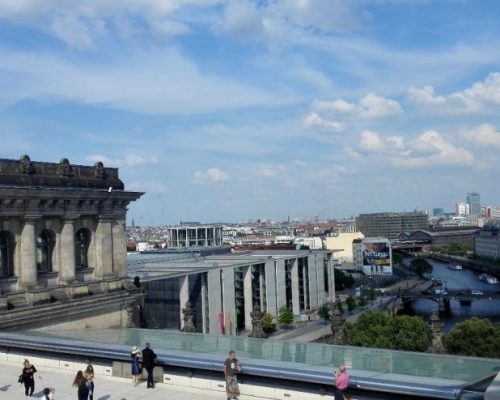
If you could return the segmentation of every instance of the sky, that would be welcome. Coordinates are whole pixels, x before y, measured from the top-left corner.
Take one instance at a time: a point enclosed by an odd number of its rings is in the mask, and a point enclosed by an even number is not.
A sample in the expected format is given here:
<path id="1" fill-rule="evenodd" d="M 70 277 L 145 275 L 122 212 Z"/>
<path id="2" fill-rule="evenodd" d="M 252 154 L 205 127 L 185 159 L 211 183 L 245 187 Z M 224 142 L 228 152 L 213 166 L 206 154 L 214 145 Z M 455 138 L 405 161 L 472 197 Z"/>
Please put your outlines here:
<path id="1" fill-rule="evenodd" d="M 92 165 L 97 161 L 118 169 L 126 190 L 146 192 L 142 198 L 129 206 L 128 221 L 140 225 L 176 224 L 181 221 L 230 222 L 264 219 L 351 217 L 360 213 L 441 208 L 452 212 L 455 203 L 465 201 L 466 192 L 479 191 L 483 205 L 500 206 L 500 15 L 500 2 L 496 0 L 110 0 L 4 0 L 0 2 L 0 158 L 18 159 L 25 153 L 34 161 L 58 162 L 65 157 L 73 164 Z"/>

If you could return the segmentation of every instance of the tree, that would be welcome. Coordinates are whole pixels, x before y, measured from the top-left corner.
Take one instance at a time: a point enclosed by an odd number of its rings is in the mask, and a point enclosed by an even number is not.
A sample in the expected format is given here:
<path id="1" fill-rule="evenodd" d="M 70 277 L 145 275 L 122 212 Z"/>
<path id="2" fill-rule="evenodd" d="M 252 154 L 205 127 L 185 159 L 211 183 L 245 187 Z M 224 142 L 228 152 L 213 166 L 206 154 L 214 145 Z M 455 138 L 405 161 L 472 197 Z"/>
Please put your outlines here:
<path id="1" fill-rule="evenodd" d="M 327 321 L 329 320 L 330 316 L 330 312 L 329 308 L 324 305 L 323 305 L 318 309 L 318 313 L 321 318 Z"/>
<path id="2" fill-rule="evenodd" d="M 350 295 L 350 296 L 347 297 L 346 302 L 347 307 L 349 312 L 352 312 L 356 307 L 356 301 L 354 297 Z"/>
<path id="3" fill-rule="evenodd" d="M 396 252 L 393 252 L 392 254 L 392 258 L 393 264 L 397 264 L 399 265 L 403 264 L 403 257 L 400 253 Z"/>
<path id="4" fill-rule="evenodd" d="M 269 313 L 265 313 L 262 318 L 262 327 L 265 333 L 269 334 L 275 331 L 276 329 L 275 317 L 271 314 Z"/>
<path id="5" fill-rule="evenodd" d="M 453 327 L 449 334 L 444 336 L 443 343 L 448 353 L 469 356 L 500 358 L 500 327 L 492 323 L 489 319 L 473 317 L 457 324 Z"/>
<path id="6" fill-rule="evenodd" d="M 287 324 L 292 324 L 294 320 L 293 312 L 284 306 L 279 309 L 279 313 L 278 320 L 280 324 L 289 325 Z"/>
<path id="7" fill-rule="evenodd" d="M 360 315 L 356 323 L 347 323 L 345 329 L 345 336 L 347 344 L 355 346 L 393 349 L 411 351 L 424 351 L 430 346 L 431 340 L 430 328 L 421 317 L 397 316 L 393 317 L 381 312 L 369 311 Z"/>
<path id="8" fill-rule="evenodd" d="M 337 290 L 342 290 L 347 289 L 353 287 L 354 283 L 354 280 L 351 275 L 346 274 L 345 272 L 337 268 L 334 268 L 334 272 L 335 288 Z"/>
<path id="9" fill-rule="evenodd" d="M 424 258 L 422 257 L 417 257 L 411 261 L 410 266 L 417 274 L 420 277 L 422 277 L 426 274 L 428 274 L 432 273 L 433 269 L 432 265 Z"/>

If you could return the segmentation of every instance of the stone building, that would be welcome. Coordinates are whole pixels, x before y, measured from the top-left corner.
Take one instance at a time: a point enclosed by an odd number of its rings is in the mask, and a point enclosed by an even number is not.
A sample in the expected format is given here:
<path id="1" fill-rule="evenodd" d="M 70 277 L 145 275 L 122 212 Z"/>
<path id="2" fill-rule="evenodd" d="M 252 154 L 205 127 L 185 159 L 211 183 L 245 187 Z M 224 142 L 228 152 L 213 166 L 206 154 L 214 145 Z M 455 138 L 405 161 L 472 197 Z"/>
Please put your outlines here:
<path id="1" fill-rule="evenodd" d="M 65 157 L 58 163 L 34 162 L 26 154 L 19 160 L 0 159 L 0 311 L 0 327 L 6 329 L 29 325 L 44 326 L 48 324 L 79 326 L 77 320 L 86 326 L 92 325 L 93 318 L 96 325 L 130 325 L 130 309 L 137 296 L 128 287 L 125 230 L 125 220 L 128 203 L 138 199 L 143 193 L 125 191 L 116 168 L 105 168 L 100 161 L 93 166 L 72 165 Z"/>

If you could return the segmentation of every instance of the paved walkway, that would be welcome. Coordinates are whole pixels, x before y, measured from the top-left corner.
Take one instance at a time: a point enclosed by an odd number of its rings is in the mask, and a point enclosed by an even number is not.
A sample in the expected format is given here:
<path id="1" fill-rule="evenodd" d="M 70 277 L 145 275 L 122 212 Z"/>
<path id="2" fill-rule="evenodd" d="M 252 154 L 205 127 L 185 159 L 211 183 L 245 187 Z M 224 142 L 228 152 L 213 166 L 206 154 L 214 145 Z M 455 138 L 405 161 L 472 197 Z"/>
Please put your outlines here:
<path id="1" fill-rule="evenodd" d="M 205 400 L 217 399 L 225 400 L 225 393 L 191 388 L 158 384 L 155 389 L 146 389 L 146 382 L 142 382 L 135 388 L 129 379 L 103 376 L 97 376 L 95 380 L 95 391 L 94 400 L 140 400 L 144 399 L 153 400 L 197 400 L 201 398 Z M 56 388 L 54 400 L 77 400 L 77 393 L 72 384 L 75 373 L 71 371 L 48 369 L 40 369 L 36 375 L 42 375 L 36 379 L 33 398 L 38 399 L 42 396 L 42 389 L 47 386 Z M 24 393 L 24 386 L 16 382 L 23 366 L 10 364 L 5 362 L 0 362 L 0 399 L 18 400 L 27 398 Z M 256 399 L 248 396 L 240 396 L 241 400 Z"/>

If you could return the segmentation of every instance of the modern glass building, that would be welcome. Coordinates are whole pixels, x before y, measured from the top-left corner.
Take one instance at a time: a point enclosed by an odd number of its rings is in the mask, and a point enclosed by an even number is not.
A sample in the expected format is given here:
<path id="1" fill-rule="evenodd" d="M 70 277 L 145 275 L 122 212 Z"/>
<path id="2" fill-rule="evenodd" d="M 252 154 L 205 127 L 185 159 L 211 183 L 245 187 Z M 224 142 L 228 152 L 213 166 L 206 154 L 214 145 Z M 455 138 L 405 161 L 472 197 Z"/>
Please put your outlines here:
<path id="1" fill-rule="evenodd" d="M 470 192 L 472 193 L 467 193 L 466 198 L 466 203 L 470 205 L 469 206 L 470 214 L 476 216 L 481 216 L 481 207 L 480 194 L 476 192 Z"/>
<path id="2" fill-rule="evenodd" d="M 129 262 L 129 274 L 131 278 L 139 277 L 145 297 L 142 308 L 142 326 L 147 328 L 182 329 L 184 324 L 182 310 L 188 300 L 194 308 L 194 323 L 196 332 L 232 335 L 251 331 L 251 313 L 257 304 L 262 311 L 277 317 L 280 308 L 285 307 L 292 311 L 296 316 L 316 310 L 324 303 L 335 301 L 333 259 L 332 251 L 288 250 L 270 250 L 268 251 L 248 251 L 237 254 L 232 253 L 203 256 L 195 253 L 143 254 L 132 256 Z"/>

